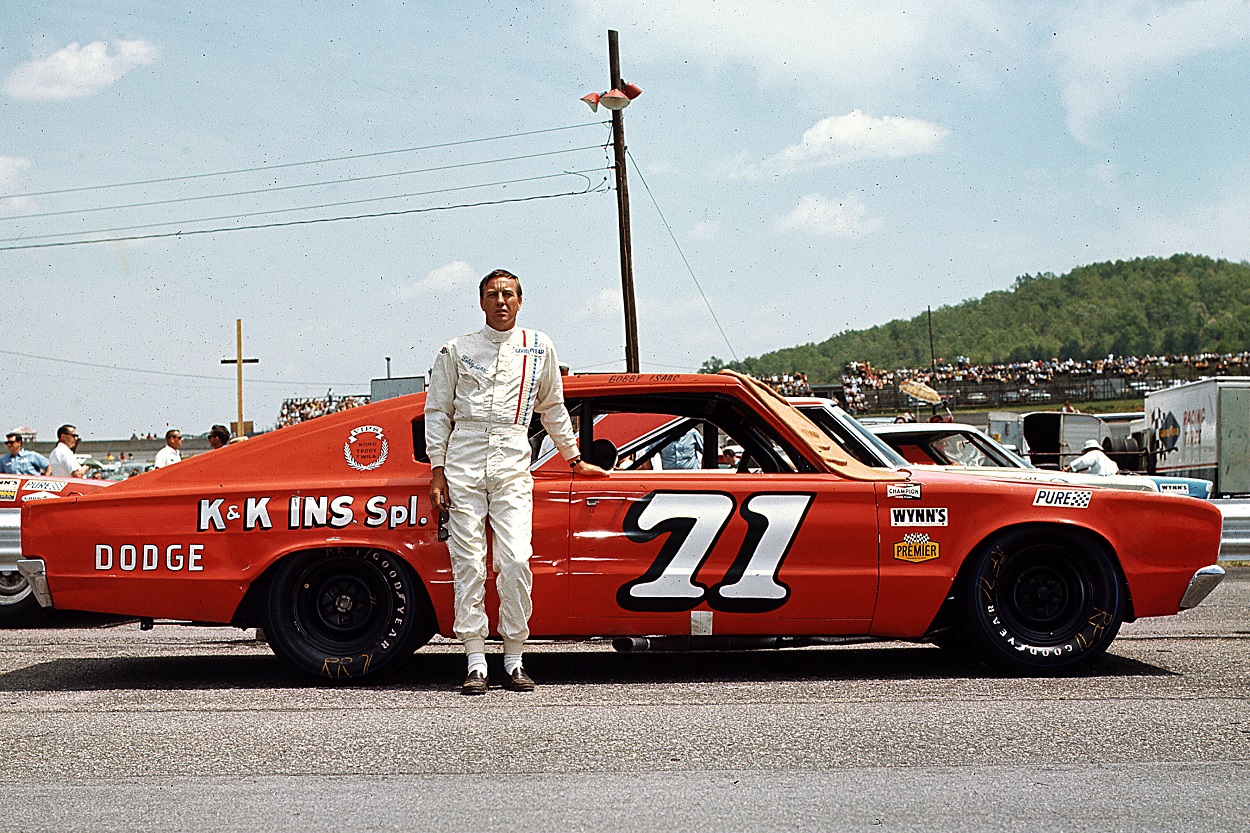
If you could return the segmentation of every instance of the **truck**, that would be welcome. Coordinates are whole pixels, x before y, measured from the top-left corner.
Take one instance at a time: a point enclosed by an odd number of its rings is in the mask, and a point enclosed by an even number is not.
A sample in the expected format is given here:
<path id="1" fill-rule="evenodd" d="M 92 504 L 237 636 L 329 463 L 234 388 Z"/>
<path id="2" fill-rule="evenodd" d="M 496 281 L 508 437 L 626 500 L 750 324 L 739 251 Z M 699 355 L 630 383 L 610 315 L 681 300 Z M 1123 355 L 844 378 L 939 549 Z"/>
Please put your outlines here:
<path id="1" fill-rule="evenodd" d="M 1111 430 L 1106 422 L 1097 415 L 1056 411 L 1038 411 L 1023 413 L 1003 412 L 989 412 L 987 433 L 994 439 L 1024 456 L 1035 466 L 1046 469 L 1061 469 L 1083 453 L 1082 446 L 1087 440 L 1094 439 L 1111 451 Z"/>
<path id="2" fill-rule="evenodd" d="M 1143 418 L 1132 426 L 1131 434 L 1145 453 L 1148 471 L 1159 474 L 1203 478 L 1213 481 L 1213 496 L 1222 498 L 1250 496 L 1250 377 L 1218 376 L 1146 393 Z"/>

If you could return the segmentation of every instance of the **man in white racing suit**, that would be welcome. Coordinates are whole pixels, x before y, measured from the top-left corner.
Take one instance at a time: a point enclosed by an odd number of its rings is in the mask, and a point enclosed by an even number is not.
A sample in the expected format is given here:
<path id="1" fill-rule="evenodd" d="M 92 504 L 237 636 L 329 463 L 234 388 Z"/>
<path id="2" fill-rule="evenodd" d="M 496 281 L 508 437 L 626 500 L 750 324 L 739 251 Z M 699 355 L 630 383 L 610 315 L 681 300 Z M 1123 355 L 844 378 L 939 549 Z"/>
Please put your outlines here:
<path id="1" fill-rule="evenodd" d="M 489 626 L 484 602 L 487 571 L 485 523 L 489 519 L 493 535 L 493 556 L 500 607 L 498 631 L 503 641 L 505 688 L 530 692 L 536 687 L 521 663 L 531 609 L 532 500 L 531 453 L 527 429 L 535 411 L 563 457 L 578 475 L 605 476 L 605 471 L 581 460 L 567 409 L 554 346 L 546 334 L 514 326 L 523 296 L 518 278 L 504 270 L 494 270 L 481 281 L 478 294 L 486 323 L 482 330 L 455 338 L 441 348 L 431 373 L 425 408 L 426 444 L 432 468 L 430 499 L 435 510 L 448 512 L 448 545 L 455 587 L 454 632 L 465 646 L 469 671 L 460 692 L 481 695 L 488 689 L 485 644 Z"/>

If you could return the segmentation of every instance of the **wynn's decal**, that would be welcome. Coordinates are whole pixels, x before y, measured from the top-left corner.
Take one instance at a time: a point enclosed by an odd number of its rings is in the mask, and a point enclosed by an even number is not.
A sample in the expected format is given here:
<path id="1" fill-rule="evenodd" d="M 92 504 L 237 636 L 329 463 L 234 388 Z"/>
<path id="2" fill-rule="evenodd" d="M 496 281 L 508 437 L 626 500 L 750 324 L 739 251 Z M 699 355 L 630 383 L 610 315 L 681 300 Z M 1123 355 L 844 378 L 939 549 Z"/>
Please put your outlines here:
<path id="1" fill-rule="evenodd" d="M 1183 483 L 1160 483 L 1160 492 L 1185 495 L 1189 495 L 1189 488 L 1187 484 Z"/>
<path id="2" fill-rule="evenodd" d="M 928 534 L 922 533 L 910 533 L 905 535 L 903 542 L 896 542 L 893 547 L 893 557 L 898 560 L 916 563 L 932 560 L 940 557 L 940 544 L 930 540 Z"/>
<path id="3" fill-rule="evenodd" d="M 155 544 L 124 544 L 117 546 L 106 544 L 95 544 L 95 570 L 100 571 L 120 570 L 126 572 L 138 571 L 149 572 L 161 570 L 169 572 L 195 572 L 205 570 L 201 561 L 204 554 L 204 544 L 170 544 L 162 546 Z"/>
<path id="4" fill-rule="evenodd" d="M 1033 506 L 1061 507 L 1080 509 L 1085 509 L 1089 506 L 1093 492 L 1088 490 L 1054 489 L 1038 488 L 1033 502 Z"/>
<path id="5" fill-rule="evenodd" d="M 0 500 L 7 501 L 12 501 L 16 499 L 17 492 L 21 481 L 16 478 L 4 478 L 0 480 Z"/>
<path id="6" fill-rule="evenodd" d="M 922 496 L 922 491 L 921 484 L 917 483 L 909 483 L 905 484 L 887 484 L 887 498 L 892 498 L 914 500 L 920 500 Z"/>
<path id="7" fill-rule="evenodd" d="M 908 508 L 890 508 L 891 527 L 937 526 L 947 526 L 948 520 L 948 508 L 940 508 L 910 507 Z"/>
<path id="8" fill-rule="evenodd" d="M 343 456 L 349 467 L 359 471 L 370 471 L 378 468 L 385 463 L 389 453 L 389 444 L 381 427 L 374 425 L 363 425 L 353 429 L 343 447 Z"/>
<path id="9" fill-rule="evenodd" d="M 626 610 L 675 612 L 692 609 L 704 601 L 715 610 L 730 612 L 767 612 L 783 606 L 790 596 L 790 588 L 776 577 L 815 496 L 810 493 L 756 493 L 743 500 L 739 513 L 749 526 L 739 551 L 721 581 L 710 587 L 696 579 L 700 569 L 711 553 L 734 511 L 735 501 L 732 495 L 718 492 L 654 492 L 633 504 L 624 520 L 623 531 L 632 542 L 646 543 L 662 535 L 668 535 L 652 565 L 642 576 L 618 588 L 617 603 Z"/>
<path id="10" fill-rule="evenodd" d="M 404 503 L 391 503 L 385 495 L 377 495 L 367 498 L 360 507 L 353 495 L 293 495 L 286 501 L 287 530 L 326 528 L 342 529 L 356 522 L 372 529 L 420 526 L 418 514 L 418 495 L 409 495 Z M 270 504 L 272 497 L 249 497 L 240 502 L 226 503 L 226 498 L 202 499 L 198 502 L 197 532 L 225 531 L 232 526 L 246 531 L 273 529 Z"/>

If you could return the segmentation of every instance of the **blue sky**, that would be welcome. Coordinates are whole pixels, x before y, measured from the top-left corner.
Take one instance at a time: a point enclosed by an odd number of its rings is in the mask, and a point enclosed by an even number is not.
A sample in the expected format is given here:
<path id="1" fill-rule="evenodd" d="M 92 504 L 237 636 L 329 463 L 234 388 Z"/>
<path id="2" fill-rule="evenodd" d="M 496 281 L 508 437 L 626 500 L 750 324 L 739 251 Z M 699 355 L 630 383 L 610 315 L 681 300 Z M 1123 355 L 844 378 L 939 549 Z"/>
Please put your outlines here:
<path id="1" fill-rule="evenodd" d="M 1250 4 L 1245 0 L 1046 2 L 766 0 L 667 2 L 572 0 L 528 6 L 487 2 L 35 2 L 9 0 L 0 33 L 0 266 L 8 306 L 0 429 L 29 424 L 45 439 L 63 421 L 98 439 L 176 427 L 193 434 L 234 417 L 234 320 L 243 318 L 247 368 L 246 419 L 271 426 L 283 397 L 366 392 L 373 376 L 425 374 L 441 342 L 481 325 L 475 282 L 496 266 L 519 273 L 527 295 L 520 322 L 550 333 L 574 372 L 623 369 L 620 279 L 604 110 L 594 115 L 578 98 L 607 88 L 607 29 L 620 31 L 622 74 L 645 91 L 626 111 L 637 298 L 643 371 L 692 371 L 710 356 L 747 357 L 1008 288 L 1019 274 L 1064 271 L 1089 262 L 1188 252 L 1244 261 L 1250 241 Z M 388 216 L 198 235 L 199 230 L 382 213 Z M 182 236 L 49 247 L 46 243 L 177 233 Z"/>

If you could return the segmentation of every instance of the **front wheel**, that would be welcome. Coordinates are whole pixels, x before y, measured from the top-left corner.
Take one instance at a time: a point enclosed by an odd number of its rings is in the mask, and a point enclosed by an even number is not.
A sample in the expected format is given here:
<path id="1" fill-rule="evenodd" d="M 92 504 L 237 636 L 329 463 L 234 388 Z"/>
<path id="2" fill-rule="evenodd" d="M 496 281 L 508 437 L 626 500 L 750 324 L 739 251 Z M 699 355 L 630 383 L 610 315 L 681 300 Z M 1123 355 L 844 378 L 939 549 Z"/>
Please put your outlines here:
<path id="1" fill-rule="evenodd" d="M 959 596 L 961 630 L 980 655 L 991 664 L 1014 673 L 1053 674 L 1076 672 L 1103 654 L 1119 630 L 1125 606 L 1122 585 L 1115 563 L 1102 547 L 1082 535 L 1063 530 L 1026 528 L 1004 534 L 974 556 Z"/>
<path id="2" fill-rule="evenodd" d="M 280 562 L 269 589 L 267 638 L 276 655 L 289 666 L 324 683 L 347 684 L 374 681 L 400 669 L 416 649 L 431 637 L 428 595 L 409 566 L 399 557 L 380 550 L 339 549 L 295 554 Z"/>

